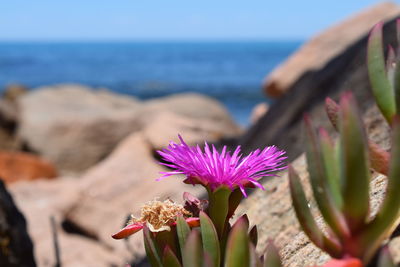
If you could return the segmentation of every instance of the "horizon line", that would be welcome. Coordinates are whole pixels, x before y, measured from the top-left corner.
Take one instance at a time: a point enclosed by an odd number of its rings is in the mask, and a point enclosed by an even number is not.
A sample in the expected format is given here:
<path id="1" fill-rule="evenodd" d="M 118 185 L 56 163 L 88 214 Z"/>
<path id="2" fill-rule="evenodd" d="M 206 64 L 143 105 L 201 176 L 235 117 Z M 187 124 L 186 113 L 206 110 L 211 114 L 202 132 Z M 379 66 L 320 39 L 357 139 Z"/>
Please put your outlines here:
<path id="1" fill-rule="evenodd" d="M 26 39 L 22 38 L 12 39 L 0 39 L 0 43 L 93 43 L 97 42 L 108 43 L 136 42 L 141 43 L 149 43 L 153 42 L 156 43 L 163 42 L 167 43 L 186 42 L 251 42 L 304 42 L 309 38 L 295 38 L 297 37 L 289 38 L 278 38 L 272 37 L 274 38 L 92 38 L 88 39 L 80 38 L 53 39 Z"/>

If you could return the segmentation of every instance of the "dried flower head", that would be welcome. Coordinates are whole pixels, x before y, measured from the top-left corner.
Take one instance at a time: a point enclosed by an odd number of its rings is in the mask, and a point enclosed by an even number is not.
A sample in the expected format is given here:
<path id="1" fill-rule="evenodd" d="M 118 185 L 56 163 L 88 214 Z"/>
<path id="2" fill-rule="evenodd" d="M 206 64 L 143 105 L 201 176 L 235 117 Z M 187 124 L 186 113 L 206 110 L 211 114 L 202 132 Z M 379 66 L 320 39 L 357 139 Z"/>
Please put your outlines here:
<path id="1" fill-rule="evenodd" d="M 262 185 L 257 180 L 264 176 L 275 176 L 271 172 L 277 171 L 286 168 L 284 161 L 286 159 L 285 152 L 274 146 L 267 147 L 262 150 L 258 149 L 243 157 L 240 151 L 240 145 L 236 148 L 232 155 L 225 145 L 220 154 L 213 145 L 211 150 L 209 145 L 205 141 L 204 153 L 199 145 L 190 148 L 184 141 L 180 135 L 179 138 L 182 143 L 178 144 L 170 142 L 169 147 L 158 152 L 167 163 L 160 163 L 176 170 L 162 173 L 163 175 L 159 180 L 172 175 L 179 174 L 184 174 L 187 178 L 184 182 L 194 184 L 201 184 L 208 187 L 213 190 L 224 184 L 233 190 L 238 187 L 246 197 L 244 187 L 257 187 L 264 189 Z"/>
<path id="2" fill-rule="evenodd" d="M 191 226 L 196 226 L 198 223 L 198 218 L 190 217 L 193 215 L 188 211 L 180 204 L 175 203 L 169 199 L 162 202 L 157 200 L 150 201 L 143 206 L 141 210 L 141 218 L 136 218 L 132 215 L 126 227 L 125 227 L 111 237 L 118 239 L 124 238 L 137 232 L 142 229 L 146 224 L 150 231 L 154 232 L 169 231 L 171 230 L 171 226 L 175 224 L 178 216 L 183 216 Z"/>

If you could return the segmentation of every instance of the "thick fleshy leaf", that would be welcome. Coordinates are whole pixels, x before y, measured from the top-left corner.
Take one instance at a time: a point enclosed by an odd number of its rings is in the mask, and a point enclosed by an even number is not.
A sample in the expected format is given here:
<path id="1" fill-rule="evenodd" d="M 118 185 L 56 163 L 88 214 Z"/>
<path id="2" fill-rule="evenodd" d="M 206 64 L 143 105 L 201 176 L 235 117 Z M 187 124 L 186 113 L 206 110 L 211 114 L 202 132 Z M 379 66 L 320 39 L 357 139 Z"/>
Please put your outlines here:
<path id="1" fill-rule="evenodd" d="M 182 256 L 183 266 L 187 266 L 200 267 L 202 266 L 202 261 L 203 257 L 201 241 L 199 232 L 196 230 L 192 230 L 189 235 L 186 241 L 186 246 L 185 244 L 184 252 Z"/>
<path id="2" fill-rule="evenodd" d="M 222 237 L 227 220 L 228 211 L 229 207 L 229 198 L 232 192 L 231 189 L 226 186 L 221 186 L 213 192 L 209 192 L 209 200 L 210 198 L 209 206 L 209 210 L 208 214 L 213 222 L 216 229 L 219 237 Z"/>
<path id="3" fill-rule="evenodd" d="M 325 107 L 326 113 L 333 127 L 337 130 L 338 130 L 338 124 L 339 112 L 340 108 L 338 104 L 333 100 L 331 98 L 327 97 L 325 100 Z"/>
<path id="4" fill-rule="evenodd" d="M 239 219 L 238 221 L 232 229 L 228 238 L 228 240 L 225 255 L 225 267 L 235 267 L 250 266 L 250 249 L 249 244 L 250 244 L 247 231 L 248 226 L 244 219 Z"/>
<path id="5" fill-rule="evenodd" d="M 299 178 L 297 174 L 290 165 L 288 170 L 289 174 L 289 183 L 292 200 L 296 215 L 301 226 L 303 230 L 312 242 L 317 246 L 328 253 L 333 257 L 341 257 L 341 250 L 340 246 L 338 242 L 327 238 L 319 228 L 316 223 L 313 217 L 309 208 L 308 203 Z"/>
<path id="6" fill-rule="evenodd" d="M 143 230 L 144 242 L 145 249 L 147 257 L 151 265 L 155 267 L 162 267 L 162 263 L 159 250 L 155 242 L 153 235 L 147 226 L 144 226 Z"/>
<path id="7" fill-rule="evenodd" d="M 243 199 L 243 195 L 240 189 L 238 188 L 237 188 L 230 194 L 229 199 L 229 207 L 228 211 L 227 220 L 229 220 L 234 214 L 242 199 Z"/>
<path id="8" fill-rule="evenodd" d="M 181 265 L 177 257 L 174 253 L 170 248 L 169 246 L 166 246 L 164 250 L 163 257 L 163 261 L 162 259 L 163 265 L 163 267 L 181 267 Z"/>
<path id="9" fill-rule="evenodd" d="M 213 266 L 219 266 L 220 264 L 221 257 L 220 252 L 220 246 L 218 237 L 217 232 L 211 220 L 207 215 L 206 213 L 202 212 L 200 212 L 200 217 L 201 233 L 203 244 L 203 248 L 204 252 L 208 254 L 211 258 L 213 263 Z"/>
<path id="10" fill-rule="evenodd" d="M 388 53 L 386 62 L 386 66 L 387 76 L 392 88 L 394 88 L 395 79 L 396 61 L 396 56 L 393 48 L 389 45 L 388 49 Z M 397 104 L 396 105 L 397 107 Z"/>
<path id="11" fill-rule="evenodd" d="M 143 229 L 143 223 L 133 223 L 135 224 L 130 224 L 123 228 L 118 232 L 112 235 L 112 238 L 117 239 L 122 239 L 127 237 Z"/>
<path id="12" fill-rule="evenodd" d="M 205 267 L 218 267 L 220 266 L 215 266 L 213 261 L 211 257 L 208 253 L 204 252 L 203 255 L 203 261 L 202 266 Z"/>
<path id="13" fill-rule="evenodd" d="M 333 141 L 325 130 L 321 128 L 320 133 L 320 140 L 322 156 L 323 161 L 327 180 L 328 186 L 332 195 L 333 200 L 338 208 L 341 208 L 343 204 L 343 201 L 341 193 L 340 180 L 340 171 L 339 164 L 334 142 Z"/>
<path id="14" fill-rule="evenodd" d="M 342 209 L 349 227 L 352 232 L 358 231 L 365 225 L 369 212 L 369 193 L 370 173 L 368 156 L 366 151 L 367 143 L 362 121 L 357 109 L 355 101 L 350 93 L 346 93 L 341 97 L 340 106 L 340 137 L 341 177 L 343 197 L 344 204 Z"/>
<path id="15" fill-rule="evenodd" d="M 393 83 L 395 99 L 396 112 L 399 116 L 400 112 L 400 64 L 395 64 L 394 72 L 394 74 L 392 74 L 394 83 Z"/>
<path id="16" fill-rule="evenodd" d="M 181 254 L 182 256 L 184 251 L 183 251 L 185 246 L 186 240 L 190 232 L 190 227 L 182 216 L 178 216 L 176 224 L 177 224 L 176 227 L 179 244 L 181 252 Z"/>
<path id="17" fill-rule="evenodd" d="M 282 265 L 278 249 L 277 248 L 273 243 L 274 242 L 270 241 L 267 246 L 265 258 L 264 256 L 264 267 L 281 267 Z"/>
<path id="18" fill-rule="evenodd" d="M 371 168 L 378 172 L 379 173 L 386 175 L 388 175 L 389 171 L 389 168 L 390 154 L 375 143 L 371 141 L 368 142 L 369 153 Z"/>
<path id="19" fill-rule="evenodd" d="M 367 57 L 368 67 L 369 76 L 373 92 L 378 106 L 384 116 L 389 123 L 391 122 L 392 118 L 396 111 L 394 94 L 393 89 L 387 76 L 385 67 L 385 62 L 383 48 L 382 31 L 383 23 L 381 22 L 376 25 L 372 30 L 369 38 L 368 45 Z"/>
<path id="20" fill-rule="evenodd" d="M 389 165 L 389 153 L 387 152 L 378 145 L 371 140 L 368 140 L 368 144 L 370 159 L 371 168 L 378 172 L 383 174 L 388 175 Z M 329 119 L 330 119 L 332 125 L 338 130 L 338 124 L 340 107 L 336 102 L 329 98 L 326 98 L 325 104 L 325 108 Z"/>
<path id="21" fill-rule="evenodd" d="M 250 265 L 248 266 L 255 267 L 263 267 L 263 263 L 259 257 L 258 257 L 255 246 L 254 247 L 253 243 L 251 243 L 249 244 L 250 254 Z"/>
<path id="22" fill-rule="evenodd" d="M 315 200 L 324 219 L 328 225 L 339 237 L 343 237 L 349 234 L 345 219 L 341 213 L 338 204 L 341 205 L 342 200 L 339 192 L 337 192 L 339 188 L 339 177 L 337 163 L 334 152 L 333 144 L 330 144 L 326 133 L 322 131 L 322 134 L 325 135 L 322 141 L 324 143 L 326 150 L 332 149 L 325 152 L 329 153 L 325 159 L 320 143 L 312 126 L 311 121 L 308 116 L 305 116 L 305 122 L 307 134 L 307 145 L 306 147 L 307 163 L 310 180 Z M 335 202 L 334 192 L 336 193 L 339 203 Z M 331 171 L 328 175 L 327 171 Z"/>
<path id="23" fill-rule="evenodd" d="M 258 232 L 257 227 L 255 224 L 251 229 L 249 233 L 249 236 L 250 240 L 254 246 L 257 246 L 258 240 Z"/>
<path id="24" fill-rule="evenodd" d="M 388 247 L 386 246 L 384 247 L 383 247 L 380 253 L 378 262 L 377 267 L 396 267 L 396 264 L 395 264 L 391 255 Z"/>
<path id="25" fill-rule="evenodd" d="M 385 198 L 375 218 L 369 223 L 364 243 L 369 244 L 369 249 L 365 256 L 368 260 L 373 255 L 383 240 L 387 238 L 392 233 L 399 222 L 400 200 L 398 190 L 400 187 L 400 117 L 396 116 L 393 123 L 392 142 L 392 148 L 389 175 Z"/>
<path id="26" fill-rule="evenodd" d="M 240 222 L 241 223 L 245 223 L 246 226 L 246 230 L 248 230 L 250 222 L 249 223 L 249 219 L 247 215 L 248 214 L 244 214 L 238 218 L 232 226 L 233 229 L 236 225 L 236 224 Z"/>

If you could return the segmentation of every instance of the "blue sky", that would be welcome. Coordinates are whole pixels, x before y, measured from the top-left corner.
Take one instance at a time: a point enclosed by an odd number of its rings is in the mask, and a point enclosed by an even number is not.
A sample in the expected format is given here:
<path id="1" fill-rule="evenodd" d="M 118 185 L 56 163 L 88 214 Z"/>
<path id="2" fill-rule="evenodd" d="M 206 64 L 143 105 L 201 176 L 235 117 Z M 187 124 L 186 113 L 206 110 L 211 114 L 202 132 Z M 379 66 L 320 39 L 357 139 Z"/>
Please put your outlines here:
<path id="1" fill-rule="evenodd" d="M 293 39 L 304 39 L 361 9 L 380 2 L 369 0 L 257 0 L 160 0 L 156 1 L 152 0 L 57 0 L 4 0 L 0 5 L 0 40 L 130 40 L 244 40 Z"/>

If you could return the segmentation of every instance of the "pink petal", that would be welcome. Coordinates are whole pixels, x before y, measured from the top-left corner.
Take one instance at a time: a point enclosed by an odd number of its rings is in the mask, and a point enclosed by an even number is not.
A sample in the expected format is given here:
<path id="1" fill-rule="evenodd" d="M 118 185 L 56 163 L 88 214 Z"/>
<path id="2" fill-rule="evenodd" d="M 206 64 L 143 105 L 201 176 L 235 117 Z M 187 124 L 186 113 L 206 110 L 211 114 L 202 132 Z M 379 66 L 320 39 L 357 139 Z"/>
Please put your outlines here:
<path id="1" fill-rule="evenodd" d="M 112 238 L 117 239 L 122 239 L 127 237 L 143 229 L 143 223 L 135 223 L 133 224 L 127 225 L 127 226 L 123 228 L 118 232 L 113 235 L 112 234 Z"/>
<path id="2" fill-rule="evenodd" d="M 347 259 L 333 259 L 328 262 L 324 265 L 321 267 L 361 267 L 363 266 L 362 261 L 356 258 L 349 258 Z"/>

